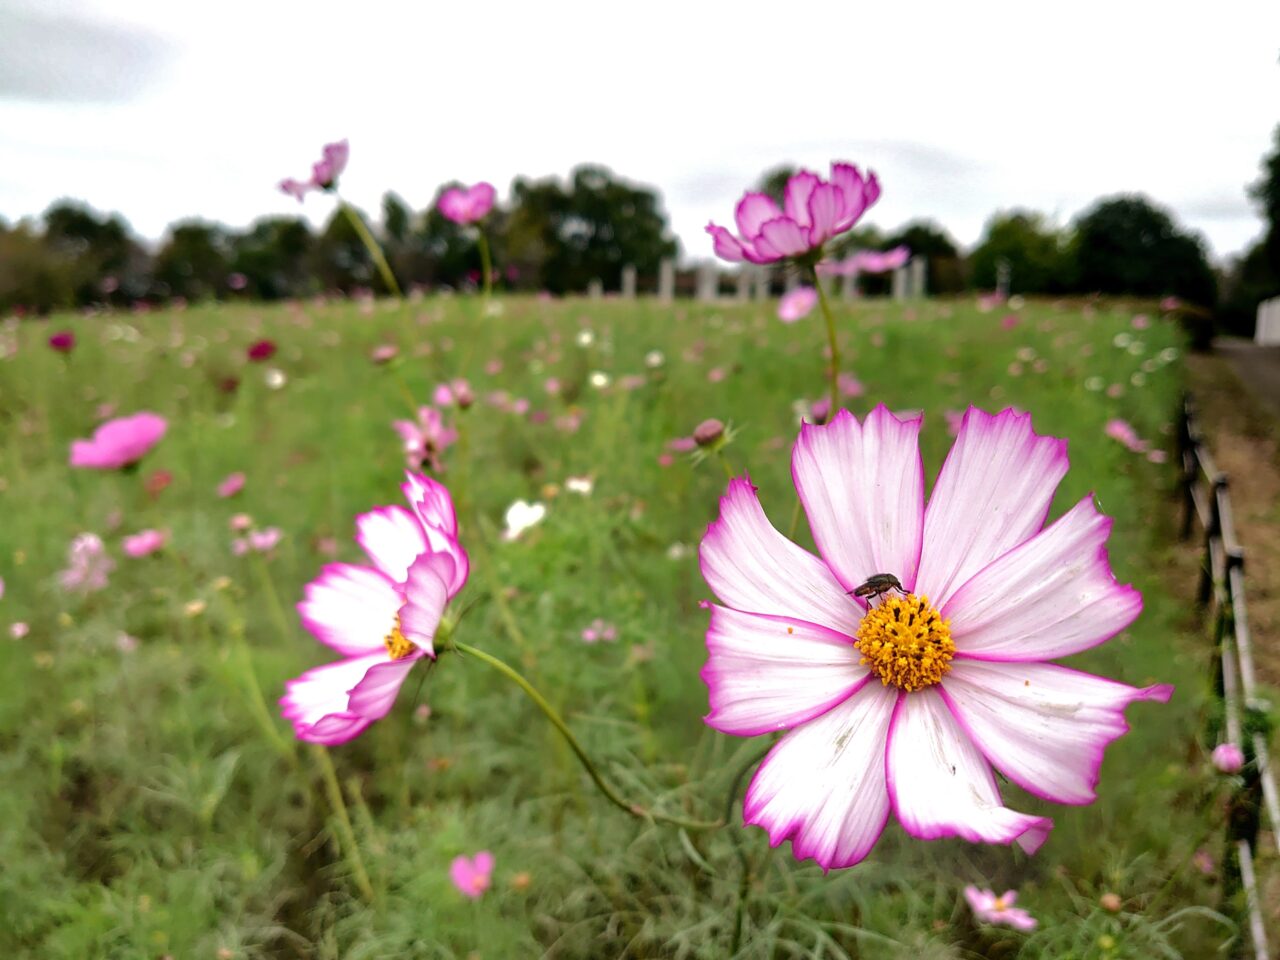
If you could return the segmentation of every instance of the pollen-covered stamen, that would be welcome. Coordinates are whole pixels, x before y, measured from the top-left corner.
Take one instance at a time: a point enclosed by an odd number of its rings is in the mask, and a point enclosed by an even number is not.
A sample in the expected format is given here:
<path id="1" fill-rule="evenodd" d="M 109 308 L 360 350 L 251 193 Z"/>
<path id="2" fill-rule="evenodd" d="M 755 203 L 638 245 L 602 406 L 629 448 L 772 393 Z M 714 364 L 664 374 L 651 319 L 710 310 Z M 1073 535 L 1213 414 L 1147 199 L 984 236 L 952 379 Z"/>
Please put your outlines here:
<path id="1" fill-rule="evenodd" d="M 855 644 L 862 655 L 861 663 L 868 666 L 885 686 L 892 684 L 910 693 L 938 683 L 949 670 L 955 647 L 950 634 L 949 625 L 929 603 L 928 598 L 908 593 L 903 596 L 888 596 L 869 609 L 858 627 Z"/>
<path id="2" fill-rule="evenodd" d="M 397 616 L 394 627 L 384 640 L 388 653 L 392 660 L 399 660 L 409 657 L 415 650 L 417 646 L 405 637 L 401 631 L 399 617 Z"/>

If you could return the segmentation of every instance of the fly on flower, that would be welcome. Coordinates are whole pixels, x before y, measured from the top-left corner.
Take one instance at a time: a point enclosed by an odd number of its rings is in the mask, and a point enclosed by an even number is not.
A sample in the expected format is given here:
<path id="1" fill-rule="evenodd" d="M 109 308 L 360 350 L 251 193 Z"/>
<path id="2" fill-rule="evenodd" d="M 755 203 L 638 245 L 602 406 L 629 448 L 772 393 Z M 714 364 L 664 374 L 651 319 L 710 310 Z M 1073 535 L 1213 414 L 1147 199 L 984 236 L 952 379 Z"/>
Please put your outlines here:
<path id="1" fill-rule="evenodd" d="M 1066 442 L 1034 433 L 1029 415 L 1007 410 L 995 417 L 970 407 L 926 506 L 918 418 L 900 419 L 881 405 L 861 422 L 842 409 L 827 426 L 804 425 L 792 453 L 792 475 L 820 556 L 814 556 L 779 534 L 767 520 L 748 478 L 733 478 L 700 548 L 701 571 L 721 604 L 709 604 L 708 660 L 701 674 L 709 689 L 709 726 L 740 737 L 787 731 L 761 763 L 743 799 L 744 821 L 767 829 L 773 846 L 790 839 L 797 859 L 814 858 L 825 869 L 851 866 L 868 855 L 893 813 L 909 835 L 924 839 L 958 836 L 974 842 L 1017 843 L 1032 853 L 1047 839 L 1052 821 L 1004 807 L 993 768 L 1036 796 L 1064 804 L 1092 803 L 1105 747 L 1128 729 L 1122 712 L 1132 701 L 1169 699 L 1169 686 L 1135 688 L 1050 663 L 1102 643 L 1136 619 L 1143 602 L 1135 589 L 1115 582 L 1104 546 L 1112 526 L 1087 497 L 1046 528 L 1045 517 L 1067 467 Z"/>

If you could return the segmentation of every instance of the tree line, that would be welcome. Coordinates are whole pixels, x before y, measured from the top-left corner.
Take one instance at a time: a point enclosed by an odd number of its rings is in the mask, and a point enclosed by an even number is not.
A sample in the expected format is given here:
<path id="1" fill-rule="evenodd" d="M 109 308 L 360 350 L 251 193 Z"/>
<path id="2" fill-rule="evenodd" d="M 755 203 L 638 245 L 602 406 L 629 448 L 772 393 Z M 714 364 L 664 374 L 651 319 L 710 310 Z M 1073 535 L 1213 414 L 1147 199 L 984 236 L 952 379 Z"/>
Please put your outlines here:
<path id="1" fill-rule="evenodd" d="M 58 201 L 38 219 L 0 225 L 0 311 L 46 312 L 88 306 L 236 298 L 284 299 L 326 292 L 382 291 L 377 272 L 353 225 L 336 209 L 318 231 L 301 217 L 268 216 L 239 232 L 198 218 L 173 224 L 156 250 L 150 252 L 133 234 L 121 214 L 100 214 L 81 202 Z M 1280 126 L 1259 180 L 1248 189 L 1268 224 L 1264 236 L 1234 261 L 1215 271 L 1198 236 L 1180 227 L 1169 212 L 1140 194 L 1103 197 L 1064 228 L 1035 211 L 1013 210 L 994 214 L 975 248 L 963 252 L 940 224 L 928 220 L 914 221 L 891 233 L 869 226 L 845 236 L 831 254 L 841 257 L 854 249 L 887 250 L 902 245 L 928 260 L 928 291 L 942 295 L 995 288 L 1002 277 L 1010 294 L 1113 294 L 1175 297 L 1215 310 L 1221 327 L 1248 333 L 1257 301 L 1280 293 Z M 508 204 L 496 206 L 484 226 L 498 266 L 498 285 L 517 291 L 582 292 L 597 278 L 608 289 L 618 289 L 623 268 L 633 264 L 644 283 L 655 284 L 660 262 L 679 254 L 657 192 L 596 165 L 583 165 L 566 178 L 516 179 Z M 479 284 L 481 263 L 473 232 L 444 218 L 435 204 L 415 212 L 394 192 L 382 199 L 379 234 L 392 267 L 403 287 L 454 288 Z M 764 174 L 757 188 L 777 196 L 793 170 L 784 166 Z M 861 284 L 871 294 L 887 290 L 888 278 L 864 277 Z"/>

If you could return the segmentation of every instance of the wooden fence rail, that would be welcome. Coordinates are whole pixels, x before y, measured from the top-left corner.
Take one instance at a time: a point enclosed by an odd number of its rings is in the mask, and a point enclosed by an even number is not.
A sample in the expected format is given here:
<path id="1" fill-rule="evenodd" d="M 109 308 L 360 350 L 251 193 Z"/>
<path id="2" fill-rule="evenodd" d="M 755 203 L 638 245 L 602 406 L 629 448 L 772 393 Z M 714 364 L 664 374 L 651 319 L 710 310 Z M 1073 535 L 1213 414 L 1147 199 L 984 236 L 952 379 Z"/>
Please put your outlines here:
<path id="1" fill-rule="evenodd" d="M 1219 469 L 1205 445 L 1190 395 L 1183 400 L 1178 437 L 1184 501 L 1182 537 L 1187 540 L 1198 527 L 1204 542 L 1204 558 L 1197 599 L 1211 625 L 1215 644 L 1215 688 L 1222 705 L 1221 719 L 1213 718 L 1212 739 L 1236 744 L 1246 756 L 1239 787 L 1230 798 L 1227 821 L 1227 842 L 1222 875 L 1224 899 L 1231 902 L 1240 891 L 1244 894 L 1252 956 L 1259 960 L 1270 960 L 1255 868 L 1264 810 L 1274 843 L 1280 844 L 1280 801 L 1269 761 L 1267 706 L 1258 700 L 1244 585 L 1244 550 L 1237 538 L 1227 476 Z M 1247 946 L 1242 939 L 1237 956 L 1251 955 L 1241 951 Z"/>

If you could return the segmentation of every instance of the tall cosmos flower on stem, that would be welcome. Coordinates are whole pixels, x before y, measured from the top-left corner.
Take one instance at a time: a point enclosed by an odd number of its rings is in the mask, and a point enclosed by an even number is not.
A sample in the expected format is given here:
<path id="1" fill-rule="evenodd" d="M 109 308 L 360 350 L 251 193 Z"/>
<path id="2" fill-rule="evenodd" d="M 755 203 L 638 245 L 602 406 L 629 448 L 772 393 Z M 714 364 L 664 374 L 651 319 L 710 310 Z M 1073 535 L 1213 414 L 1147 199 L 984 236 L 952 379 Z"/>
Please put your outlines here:
<path id="1" fill-rule="evenodd" d="M 477 233 L 477 243 L 482 262 L 483 288 L 486 302 L 491 295 L 492 281 L 492 262 L 486 236 L 480 224 L 492 209 L 496 198 L 496 191 L 492 184 L 482 181 L 468 187 L 452 187 L 442 193 L 436 206 L 445 218 L 461 226 L 476 225 Z"/>
<path id="2" fill-rule="evenodd" d="M 780 535 L 767 520 L 748 478 L 733 479 L 700 548 L 702 574 L 723 605 L 713 605 L 706 639 L 709 657 L 702 674 L 710 692 L 709 726 L 742 737 L 788 730 L 759 767 L 743 799 L 744 821 L 767 829 L 773 846 L 789 839 L 797 859 L 813 858 L 825 869 L 853 866 L 869 853 L 893 812 L 908 834 L 925 839 L 958 836 L 974 842 L 1017 843 L 1032 853 L 1046 840 L 1052 821 L 1003 806 L 992 766 L 1031 793 L 1062 804 L 1088 804 L 1093 798 L 1105 746 L 1128 730 L 1122 712 L 1133 700 L 1168 700 L 1170 686 L 1135 688 L 1049 663 L 1101 643 L 1133 621 L 1143 605 L 1136 589 L 1115 583 L 1104 546 L 1112 524 L 1086 497 L 1052 525 L 1043 526 L 1055 491 L 1068 467 L 1064 441 L 1034 434 L 1029 415 L 968 411 L 926 506 L 918 437 L 921 419 L 898 419 L 881 404 L 861 423 L 844 409 L 826 426 L 804 425 L 793 450 L 792 475 L 821 557 L 814 556 Z"/>
<path id="3" fill-rule="evenodd" d="M 351 740 L 388 713 L 404 680 L 418 660 L 436 657 L 434 641 L 444 619 L 446 606 L 467 581 L 470 560 L 458 540 L 457 517 L 447 488 L 431 479 L 408 471 L 402 489 L 411 509 L 398 506 L 379 507 L 356 518 L 357 538 L 373 565 L 337 563 L 326 566 L 319 577 L 308 584 L 298 608 L 303 624 L 319 641 L 337 650 L 346 658 L 311 670 L 289 683 L 280 702 L 283 715 L 292 722 L 299 740 L 333 746 Z"/>
<path id="4" fill-rule="evenodd" d="M 789 261 L 801 269 L 814 284 L 826 323 L 830 356 L 830 394 L 832 410 L 838 405 L 837 380 L 840 360 L 834 322 L 816 267 L 825 255 L 824 244 L 851 229 L 881 194 L 876 174 L 870 172 L 864 177 L 855 165 L 845 162 L 834 162 L 829 182 L 811 171 L 802 170 L 790 177 L 785 187 L 782 208 L 772 197 L 760 192 L 746 192 L 736 207 L 735 218 L 739 233 L 736 237 L 728 229 L 711 222 L 705 229 L 712 236 L 715 254 L 726 261 L 762 264 Z"/>

